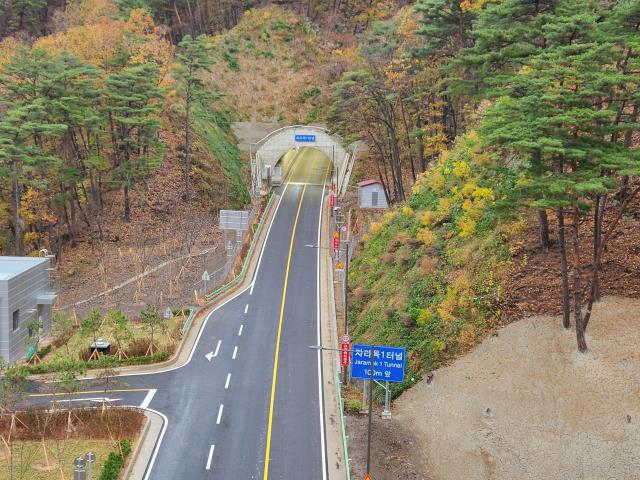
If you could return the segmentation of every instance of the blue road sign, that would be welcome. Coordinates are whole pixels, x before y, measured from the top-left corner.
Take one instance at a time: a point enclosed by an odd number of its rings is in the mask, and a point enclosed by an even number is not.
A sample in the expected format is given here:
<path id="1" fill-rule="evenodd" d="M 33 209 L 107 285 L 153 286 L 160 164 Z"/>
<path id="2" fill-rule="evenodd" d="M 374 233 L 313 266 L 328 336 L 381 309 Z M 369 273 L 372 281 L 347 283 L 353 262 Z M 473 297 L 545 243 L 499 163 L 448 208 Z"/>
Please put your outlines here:
<path id="1" fill-rule="evenodd" d="M 295 137 L 295 141 L 298 142 L 316 142 L 316 135 L 308 134 L 296 134 Z"/>
<path id="2" fill-rule="evenodd" d="M 374 346 L 374 379 L 380 381 L 386 381 L 399 383 L 403 382 L 406 357 L 406 348 L 383 346 Z M 351 378 L 364 379 L 369 379 L 371 374 L 370 369 L 371 361 L 370 357 L 371 349 L 371 345 L 353 345 L 351 356 Z"/>

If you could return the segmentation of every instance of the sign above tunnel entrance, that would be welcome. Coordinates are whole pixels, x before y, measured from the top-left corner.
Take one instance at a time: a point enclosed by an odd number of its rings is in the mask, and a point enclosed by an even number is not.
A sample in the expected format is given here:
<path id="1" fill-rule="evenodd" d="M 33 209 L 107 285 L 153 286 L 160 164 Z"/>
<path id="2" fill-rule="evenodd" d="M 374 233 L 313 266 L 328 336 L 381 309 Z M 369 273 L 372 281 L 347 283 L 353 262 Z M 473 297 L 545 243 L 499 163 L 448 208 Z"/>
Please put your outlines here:
<path id="1" fill-rule="evenodd" d="M 316 135 L 312 134 L 296 134 L 294 138 L 296 142 L 316 142 Z"/>

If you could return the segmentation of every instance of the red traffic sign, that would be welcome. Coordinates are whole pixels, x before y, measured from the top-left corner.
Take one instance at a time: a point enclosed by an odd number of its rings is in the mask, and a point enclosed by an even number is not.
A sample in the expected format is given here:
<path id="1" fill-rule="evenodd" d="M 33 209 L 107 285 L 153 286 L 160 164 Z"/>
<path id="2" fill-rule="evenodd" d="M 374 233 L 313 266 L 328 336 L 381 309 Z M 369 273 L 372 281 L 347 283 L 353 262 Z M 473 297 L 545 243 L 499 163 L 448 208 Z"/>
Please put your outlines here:
<path id="1" fill-rule="evenodd" d="M 335 196 L 333 191 L 331 191 L 330 194 L 330 206 L 332 209 L 335 205 Z"/>
<path id="2" fill-rule="evenodd" d="M 346 334 L 344 334 L 341 338 L 341 342 L 344 343 L 350 343 L 350 335 Z"/>
<path id="3" fill-rule="evenodd" d="M 333 236 L 333 248 L 336 253 L 339 249 L 339 239 L 340 237 L 338 232 L 336 231 Z"/>
<path id="4" fill-rule="evenodd" d="M 348 343 L 343 342 L 342 344 L 341 342 L 341 366 L 348 366 L 350 363 L 350 344 Z"/>

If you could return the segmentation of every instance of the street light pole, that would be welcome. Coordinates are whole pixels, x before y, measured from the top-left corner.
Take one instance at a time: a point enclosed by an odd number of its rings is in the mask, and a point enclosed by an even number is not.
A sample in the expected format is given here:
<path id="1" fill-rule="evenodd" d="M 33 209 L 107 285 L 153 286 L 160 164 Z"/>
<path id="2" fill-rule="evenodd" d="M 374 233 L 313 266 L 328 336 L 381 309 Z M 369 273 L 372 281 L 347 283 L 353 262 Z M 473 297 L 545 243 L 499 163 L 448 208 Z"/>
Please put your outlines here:
<path id="1" fill-rule="evenodd" d="M 370 474 L 371 441 L 372 425 L 372 405 L 374 382 L 374 348 L 373 343 L 370 348 L 370 374 L 369 385 L 368 428 L 367 453 L 366 474 Z"/>
<path id="2" fill-rule="evenodd" d="M 347 336 L 349 334 L 348 319 L 348 285 L 349 263 L 349 244 L 347 240 L 345 247 L 346 247 L 345 271 L 344 288 L 344 331 Z M 344 365 L 343 370 L 343 385 L 347 385 L 348 367 Z"/>

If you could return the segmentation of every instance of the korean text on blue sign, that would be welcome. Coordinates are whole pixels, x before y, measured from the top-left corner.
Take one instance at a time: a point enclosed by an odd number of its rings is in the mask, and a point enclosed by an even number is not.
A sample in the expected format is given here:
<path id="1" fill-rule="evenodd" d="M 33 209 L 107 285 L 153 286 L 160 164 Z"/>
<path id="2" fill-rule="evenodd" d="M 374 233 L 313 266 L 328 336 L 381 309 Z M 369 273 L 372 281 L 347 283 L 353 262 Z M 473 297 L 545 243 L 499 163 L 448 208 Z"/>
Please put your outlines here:
<path id="1" fill-rule="evenodd" d="M 374 379 L 380 381 L 386 381 L 399 383 L 403 382 L 406 357 L 406 349 L 398 347 L 378 346 L 374 346 Z M 370 379 L 371 371 L 370 372 L 371 360 L 370 356 L 371 350 L 371 345 L 353 345 L 351 356 L 351 378 L 364 379 Z"/>
<path id="2" fill-rule="evenodd" d="M 306 134 L 296 134 L 295 137 L 295 141 L 298 142 L 315 142 L 316 140 L 316 135 Z"/>

